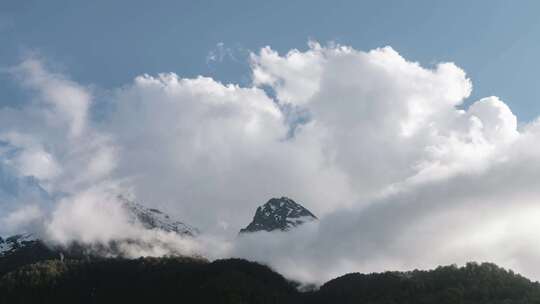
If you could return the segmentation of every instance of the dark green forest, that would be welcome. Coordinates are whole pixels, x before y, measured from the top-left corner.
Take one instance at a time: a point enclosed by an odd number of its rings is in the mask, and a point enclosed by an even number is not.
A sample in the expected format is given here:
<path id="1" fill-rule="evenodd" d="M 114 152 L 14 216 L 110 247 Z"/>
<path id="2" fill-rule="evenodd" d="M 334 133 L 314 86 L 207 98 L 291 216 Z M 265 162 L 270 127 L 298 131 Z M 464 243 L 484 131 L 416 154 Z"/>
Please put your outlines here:
<path id="1" fill-rule="evenodd" d="M 512 272 L 488 263 L 470 263 L 463 267 L 446 266 L 427 271 L 393 272 L 367 274 L 351 273 L 327 282 L 317 290 L 302 292 L 298 291 L 298 283 L 289 281 L 266 266 L 240 259 L 231 259 L 209 262 L 203 259 L 172 257 L 162 258 L 69 260 L 50 259 L 24 266 L 0 275 L 0 303 L 211 303 L 333 303 L 408 304 L 483 303 L 487 304 L 540 303 L 540 285 Z"/>

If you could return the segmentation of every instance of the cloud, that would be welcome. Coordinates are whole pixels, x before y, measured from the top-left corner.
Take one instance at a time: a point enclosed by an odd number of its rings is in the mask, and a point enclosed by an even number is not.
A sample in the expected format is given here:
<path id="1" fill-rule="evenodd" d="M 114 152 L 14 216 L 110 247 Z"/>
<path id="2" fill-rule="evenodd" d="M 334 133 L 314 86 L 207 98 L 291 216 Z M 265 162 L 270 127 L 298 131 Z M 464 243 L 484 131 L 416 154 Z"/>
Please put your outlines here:
<path id="1" fill-rule="evenodd" d="M 58 202 L 107 180 L 114 166 L 115 150 L 107 135 L 96 129 L 88 115 L 92 100 L 91 92 L 86 88 L 61 75 L 49 72 L 39 59 L 30 58 L 10 70 L 14 78 L 18 80 L 23 88 L 29 89 L 33 97 L 31 101 L 16 107 L 0 107 L 0 142 L 3 147 L 0 151 L 0 166 L 7 182 L 1 203 L 4 216 L 9 220 L 5 223 L 14 222 L 9 219 L 16 215 L 26 214 L 28 210 L 39 210 L 43 223 L 58 206 Z M 7 225 L 2 227 L 2 232 L 13 231 L 13 227 Z"/>
<path id="2" fill-rule="evenodd" d="M 289 51 L 283 58 L 268 46 L 261 49 L 259 54 L 251 54 L 251 58 L 253 74 L 253 83 L 257 86 L 262 86 L 266 85 L 270 86 L 275 90 L 278 100 L 286 103 L 299 104 L 305 103 L 311 96 L 317 92 L 319 82 L 322 75 L 322 67 L 326 58 L 324 51 L 318 43 L 314 42 L 310 42 L 310 49 L 303 53 L 296 49 Z"/>
<path id="3" fill-rule="evenodd" d="M 22 232 L 18 229 L 23 229 L 37 223 L 39 224 L 39 221 L 42 217 L 42 213 L 39 206 L 35 205 L 27 204 L 16 210 L 10 213 L 7 213 L 7 215 L 1 219 L 1 225 L 5 227 L 9 227 L 11 233 L 18 233 Z"/>
<path id="4" fill-rule="evenodd" d="M 45 238 L 53 244 L 67 246 L 74 242 L 88 246 L 96 252 L 108 255 L 120 255 L 133 258 L 144 256 L 159 256 L 175 254 L 197 255 L 201 253 L 201 249 L 195 241 L 189 238 L 183 238 L 174 233 L 157 230 L 148 230 L 137 222 L 132 221 L 118 197 L 119 189 L 115 189 L 111 184 L 101 184 L 62 199 L 58 203 L 49 220 L 46 224 L 46 231 Z M 108 246 L 114 246 L 114 250 L 110 250 Z"/>
<path id="5" fill-rule="evenodd" d="M 156 256 L 175 253 L 197 254 L 201 251 L 192 241 L 180 238 L 173 233 L 148 230 L 130 219 L 118 198 L 119 194 L 131 194 L 130 186 L 123 183 L 123 178 L 112 175 L 118 164 L 117 144 L 112 139 L 112 135 L 96 122 L 91 120 L 89 115 L 93 100 L 90 90 L 61 75 L 49 71 L 39 59 L 31 58 L 10 70 L 23 87 L 33 91 L 33 101 L 16 108 L 5 107 L 0 109 L 2 131 L 0 135 L 1 151 L 0 175 L 3 188 L 0 194 L 2 234 L 31 232 L 55 245 L 67 246 L 74 242 L 88 245 L 98 252 L 111 253 L 106 248 L 114 241 L 115 253 L 130 257 L 145 255 Z"/>
<path id="6" fill-rule="evenodd" d="M 276 103 L 259 88 L 244 88 L 234 85 L 224 85 L 209 78 L 183 79 L 174 74 L 164 74 L 156 77 L 146 76 L 138 77 L 132 85 L 124 87 L 116 92 L 114 110 L 107 119 L 103 128 L 113 134 L 121 156 L 117 164 L 119 177 L 131 176 L 135 195 L 144 202 L 156 202 L 161 209 L 171 210 L 180 218 L 190 219 L 203 230 L 234 235 L 246 219 L 251 217 L 255 205 L 264 203 L 267 198 L 282 193 L 310 201 L 322 211 L 327 208 L 326 201 L 344 202 L 349 191 L 342 175 L 331 167 L 323 166 L 324 156 L 316 138 L 308 137 L 292 141 L 287 139 L 289 130 L 285 117 Z M 332 182 L 337 192 L 329 192 L 324 189 Z"/>
<path id="7" fill-rule="evenodd" d="M 209 64 L 213 62 L 217 62 L 219 63 L 223 62 L 226 58 L 231 60 L 236 61 L 238 60 L 235 58 L 233 49 L 230 48 L 225 46 L 225 43 L 219 41 L 216 45 L 215 49 L 209 51 L 206 57 L 206 63 Z"/>
<path id="8" fill-rule="evenodd" d="M 87 115 L 91 97 L 89 92 L 84 88 L 60 75 L 51 73 L 45 70 L 39 59 L 29 58 L 16 67 L 12 68 L 12 73 L 20 79 L 21 83 L 31 89 L 38 90 L 41 96 L 40 101 L 48 105 L 47 109 L 50 120 L 48 122 L 52 125 L 62 126 L 68 128 L 71 136 L 79 136 L 84 130 L 86 123 Z"/>
<path id="9" fill-rule="evenodd" d="M 126 238 L 140 239 L 138 245 L 124 248 L 128 256 L 165 254 L 170 252 L 201 253 L 212 258 L 239 256 L 266 262 L 293 279 L 320 282 L 346 272 L 433 267 L 439 264 L 462 263 L 471 260 L 489 260 L 539 279 L 539 250 L 534 241 L 539 238 L 538 179 L 540 122 L 534 121 L 518 126 L 517 118 L 503 101 L 493 95 L 474 102 L 467 108 L 462 105 L 472 92 L 472 82 L 455 63 L 441 63 L 429 68 L 407 60 L 389 46 L 365 52 L 341 45 L 324 46 L 310 41 L 307 50 L 292 50 L 282 56 L 268 46 L 251 55 L 252 85 L 223 84 L 209 77 L 185 78 L 175 74 L 143 75 L 110 93 L 106 114 L 98 121 L 88 115 L 94 106 L 91 90 L 45 68 L 41 61 L 31 58 L 12 70 L 23 86 L 35 92 L 28 106 L 0 109 L 0 177 L 4 183 L 30 189 L 36 194 L 24 198 L 15 186 L 1 187 L 3 221 L 19 229 L 25 213 L 41 219 L 49 241 L 63 244 L 76 240 L 91 244 Z M 287 233 L 261 233 L 237 237 L 238 230 L 249 222 L 256 207 L 271 197 L 284 195 L 294 198 L 317 214 L 321 221 Z M 199 239 L 187 241 L 173 235 L 145 231 L 128 221 L 114 198 L 125 192 L 151 207 L 157 207 L 204 231 Z"/>

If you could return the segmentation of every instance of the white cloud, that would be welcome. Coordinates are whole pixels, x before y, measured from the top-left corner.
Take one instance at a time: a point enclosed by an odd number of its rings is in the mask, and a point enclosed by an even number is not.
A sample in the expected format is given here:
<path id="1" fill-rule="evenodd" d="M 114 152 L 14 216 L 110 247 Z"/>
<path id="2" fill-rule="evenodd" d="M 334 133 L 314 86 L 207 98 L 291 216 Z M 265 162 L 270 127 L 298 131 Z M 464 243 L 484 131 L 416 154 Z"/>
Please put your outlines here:
<path id="1" fill-rule="evenodd" d="M 6 165 L 13 166 L 20 176 L 33 176 L 40 180 L 41 185 L 51 191 L 70 192 L 100 181 L 108 175 L 114 166 L 115 148 L 107 134 L 98 131 L 88 117 L 92 99 L 92 95 L 88 89 L 72 81 L 61 75 L 49 72 L 38 59 L 30 58 L 11 70 L 12 74 L 20 81 L 24 88 L 28 88 L 35 93 L 32 101 L 17 108 L 4 107 L 0 109 L 0 140 L 10 148 L 9 153 L 3 153 L 2 159 Z"/>
<path id="2" fill-rule="evenodd" d="M 16 210 L 12 212 L 8 213 L 0 219 L 0 225 L 9 228 L 8 232 L 14 234 L 26 232 L 29 226 L 37 224 L 39 225 L 39 222 L 42 217 L 42 212 L 40 209 L 39 205 L 27 204 Z"/>
<path id="3" fill-rule="evenodd" d="M 245 219 L 250 218 L 255 204 L 262 204 L 269 196 L 285 194 L 309 201 L 322 211 L 328 208 L 327 201 L 343 201 L 350 191 L 344 180 L 344 176 L 330 167 L 323 166 L 324 157 L 316 138 L 310 137 L 293 141 L 287 140 L 288 129 L 284 116 L 276 104 L 261 89 L 224 85 L 208 78 L 182 79 L 172 73 L 155 77 L 145 76 L 137 78 L 134 83 L 119 90 L 115 97 L 115 110 L 107 120 L 105 128 L 113 134 L 122 156 L 119 160 L 117 173 L 122 177 L 126 176 L 133 177 L 134 190 L 138 198 L 145 202 L 155 202 L 165 209 L 172 210 L 181 218 L 194 219 L 197 225 L 204 230 L 223 230 L 223 226 L 233 229 L 226 234 L 235 234 Z M 339 191 L 329 192 L 324 189 L 332 182 Z"/>
<path id="4" fill-rule="evenodd" d="M 44 69 L 43 65 L 38 59 L 30 58 L 21 63 L 20 65 L 12 69 L 12 73 L 19 77 L 24 85 L 40 91 L 41 101 L 50 104 L 43 110 L 51 111 L 51 113 L 47 113 L 49 126 L 64 126 L 68 128 L 71 136 L 79 136 L 84 130 L 91 98 L 90 95 L 86 89 L 60 75 L 51 73 Z"/>
<path id="5" fill-rule="evenodd" d="M 233 49 L 226 47 L 224 42 L 218 42 L 216 45 L 215 49 L 214 49 L 210 51 L 209 52 L 206 57 L 206 63 L 209 64 L 213 62 L 217 62 L 220 63 L 224 61 L 226 59 L 237 61 L 237 59 L 235 58 Z"/>
<path id="6" fill-rule="evenodd" d="M 261 49 L 260 54 L 251 54 L 252 67 L 253 71 L 253 83 L 258 86 L 262 86 L 267 85 L 273 87 L 279 100 L 285 102 L 296 104 L 300 104 L 304 103 L 317 92 L 320 79 L 322 76 L 322 66 L 324 63 L 326 54 L 317 42 L 310 42 L 310 49 L 306 52 L 301 52 L 295 49 L 290 51 L 283 57 L 282 57 L 268 46 Z M 348 50 L 343 49 L 344 53 Z"/>
<path id="7" fill-rule="evenodd" d="M 44 180 L 49 180 L 59 175 L 61 170 L 53 155 L 52 155 L 43 149 L 45 148 L 35 141 L 33 137 L 15 132 L 11 132 L 4 134 L 0 134 L 0 141 L 7 142 L 15 149 L 20 149 L 19 153 L 15 153 L 14 157 L 5 159 L 4 163 L 11 166 L 23 176 L 34 176 L 39 179 Z"/>
<path id="8" fill-rule="evenodd" d="M 90 90 L 63 77 L 47 71 L 40 62 L 33 59 L 13 70 L 23 83 L 36 92 L 36 100 L 23 109 L 1 108 L 0 113 L 2 168 L 19 181 L 30 175 L 52 195 L 52 203 L 41 209 L 50 239 L 63 244 L 75 240 L 91 243 L 121 238 L 140 238 L 145 246 L 125 248 L 131 257 L 140 254 L 157 255 L 172 251 L 202 252 L 213 258 L 234 255 L 265 261 L 291 277 L 307 281 L 321 281 L 345 272 L 428 267 L 471 260 L 489 260 L 539 279 L 538 248 L 532 241 L 540 237 L 536 218 L 540 211 L 536 204 L 540 196 L 538 178 L 540 124 L 537 120 L 518 128 L 517 119 L 506 104 L 496 97 L 486 97 L 461 110 L 463 101 L 469 97 L 473 86 L 463 70 L 452 63 L 441 63 L 429 69 L 407 60 L 389 46 L 365 52 L 338 45 L 322 46 L 312 41 L 306 51 L 293 50 L 282 56 L 268 47 L 250 56 L 254 83 L 249 87 L 221 83 L 206 77 L 187 79 L 174 74 L 143 75 L 112 93 L 110 110 L 100 122 L 88 118 L 93 105 Z M 291 196 L 320 216 L 320 224 L 308 225 L 290 233 L 263 233 L 236 239 L 237 230 L 248 223 L 256 208 L 272 196 Z M 114 202 L 117 192 L 128 192 L 141 201 L 170 213 L 203 230 L 203 236 L 193 244 L 167 234 L 146 233 L 126 221 Z M 5 194 L 10 199 L 0 217 L 16 219 L 39 201 L 39 195 L 28 199 Z M 308 114 L 309 121 L 291 121 L 286 109 Z M 276 98 L 269 97 L 262 88 L 274 90 Z"/>
<path id="9" fill-rule="evenodd" d="M 56 209 L 59 198 L 74 195 L 107 179 L 114 166 L 115 150 L 107 135 L 95 129 L 88 117 L 89 108 L 91 104 L 91 95 L 88 89 L 60 75 L 49 72 L 38 59 L 30 58 L 11 70 L 12 74 L 25 88 L 29 88 L 33 94 L 33 100 L 18 107 L 0 107 L 0 138 L 3 148 L 0 152 L 0 164 L 8 182 L 7 190 L 0 201 L 3 216 L 9 219 L 14 214 L 27 214 L 27 206 L 39 207 L 41 219 L 47 218 Z M 2 233 L 12 232 L 14 228 L 7 224 L 1 228 Z M 5 223 L 14 223 L 12 220 Z"/>
<path id="10" fill-rule="evenodd" d="M 311 43 L 308 52 L 293 50 L 283 57 L 268 48 L 264 48 L 259 55 L 253 55 L 254 81 L 255 85 L 269 85 L 276 91 L 279 102 L 303 105 L 312 113 L 313 132 L 299 132 L 299 137 L 310 136 L 314 133 L 322 137 L 321 145 L 336 166 L 354 180 L 354 186 L 361 200 L 368 200 L 389 185 L 419 174 L 417 164 L 426 161 L 430 148 L 447 148 L 445 142 L 467 136 L 469 128 L 454 129 L 462 113 L 456 109 L 471 92 L 471 83 L 462 70 L 451 63 L 441 63 L 433 70 L 422 68 L 419 64 L 407 61 L 390 47 L 364 52 L 341 46 L 323 48 L 315 43 Z"/>

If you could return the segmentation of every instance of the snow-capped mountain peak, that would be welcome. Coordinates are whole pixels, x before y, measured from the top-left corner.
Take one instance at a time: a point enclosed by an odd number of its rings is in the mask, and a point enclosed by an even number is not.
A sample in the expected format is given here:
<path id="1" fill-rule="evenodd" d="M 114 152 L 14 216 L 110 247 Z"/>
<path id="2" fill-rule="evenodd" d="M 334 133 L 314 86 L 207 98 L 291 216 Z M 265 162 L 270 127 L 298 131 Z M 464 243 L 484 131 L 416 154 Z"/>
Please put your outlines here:
<path id="1" fill-rule="evenodd" d="M 183 237 L 196 237 L 199 233 L 198 229 L 182 222 L 174 219 L 158 209 L 149 208 L 119 196 L 123 207 L 125 208 L 130 219 L 134 223 L 141 224 L 144 228 L 176 233 Z M 37 234 L 27 233 L 21 233 L 4 238 L 0 237 L 0 257 L 4 257 L 16 254 L 18 252 L 29 251 L 32 256 L 32 250 L 40 250 L 49 256 L 65 251 L 69 253 L 71 251 L 86 252 L 86 245 L 75 242 L 68 248 L 57 248 L 54 246 L 50 247 L 42 240 L 37 237 Z M 113 247 L 109 248 L 104 248 L 97 246 L 90 251 L 100 248 L 107 254 L 118 254 Z M 117 241 L 124 241 L 120 239 Z"/>
<path id="2" fill-rule="evenodd" d="M 305 223 L 317 220 L 317 217 L 312 213 L 301 205 L 289 198 L 285 197 L 273 198 L 263 205 L 258 207 L 252 222 L 245 228 L 240 230 L 240 233 L 263 231 L 272 231 L 277 230 L 286 231 Z"/>
<path id="3" fill-rule="evenodd" d="M 138 203 L 134 202 L 122 197 L 119 197 L 123 203 L 123 207 L 128 211 L 128 215 L 130 216 L 132 221 L 142 224 L 145 228 L 162 230 L 168 232 L 175 232 L 184 236 L 195 236 L 199 234 L 198 229 L 194 227 L 172 218 L 164 212 L 154 208 L 148 208 Z"/>

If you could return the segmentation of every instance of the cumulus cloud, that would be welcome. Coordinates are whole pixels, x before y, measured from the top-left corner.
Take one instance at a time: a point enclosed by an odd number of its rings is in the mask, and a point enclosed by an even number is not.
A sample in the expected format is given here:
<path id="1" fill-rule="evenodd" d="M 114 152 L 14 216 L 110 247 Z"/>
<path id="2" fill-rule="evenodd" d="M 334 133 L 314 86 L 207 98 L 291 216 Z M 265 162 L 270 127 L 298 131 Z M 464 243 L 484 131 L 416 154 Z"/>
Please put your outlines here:
<path id="1" fill-rule="evenodd" d="M 311 201 L 323 210 L 327 201 L 343 201 L 350 191 L 344 181 L 346 177 L 333 168 L 323 165 L 325 156 L 315 138 L 311 137 L 291 141 L 287 140 L 288 128 L 283 114 L 276 103 L 259 88 L 244 88 L 234 85 L 224 85 L 209 78 L 183 79 L 172 73 L 155 77 L 143 76 L 136 79 L 133 85 L 120 89 L 115 96 L 115 110 L 107 120 L 105 128 L 114 134 L 122 156 L 118 163 L 119 176 L 131 176 L 136 197 L 146 202 L 154 201 L 166 210 L 174 210 L 180 218 L 195 218 L 201 229 L 216 231 L 228 226 L 231 230 L 227 234 L 235 234 L 244 221 L 251 217 L 255 205 L 263 203 L 269 197 L 281 193 Z M 339 191 L 329 192 L 324 189 L 332 182 Z"/>
<path id="2" fill-rule="evenodd" d="M 539 248 L 533 242 L 539 238 L 538 177 L 540 123 L 536 120 L 518 128 L 517 118 L 503 101 L 494 96 L 481 99 L 464 108 L 462 104 L 472 92 L 472 83 L 463 70 L 453 63 L 441 63 L 429 68 L 404 58 L 390 46 L 365 52 L 341 45 L 322 46 L 311 41 L 307 50 L 292 50 L 282 56 L 268 46 L 251 55 L 252 85 L 223 84 L 209 77 L 183 78 L 176 74 L 143 75 L 110 93 L 108 110 L 99 121 L 88 115 L 94 106 L 91 90 L 45 68 L 40 60 L 29 59 L 12 71 L 24 87 L 35 92 L 35 100 L 20 108 L 0 108 L 0 179 L 36 193 L 26 197 L 0 186 L 3 208 L 2 221 L 18 227 L 25 224 L 25 213 L 35 223 L 39 217 L 51 242 L 65 244 L 75 240 L 93 244 L 124 238 L 144 240 L 124 250 L 128 256 L 163 254 L 173 252 L 200 253 L 211 258 L 238 256 L 266 262 L 293 279 L 318 282 L 346 272 L 406 269 L 486 259 L 539 278 Z M 317 214 L 321 220 L 287 233 L 259 233 L 237 237 L 238 230 L 250 220 L 256 207 L 271 197 L 285 195 L 296 199 Z M 204 233 L 196 240 L 186 240 L 156 231 L 148 232 L 128 221 L 117 203 L 116 195 L 126 193 L 153 207 L 157 207 L 200 228 Z"/>

